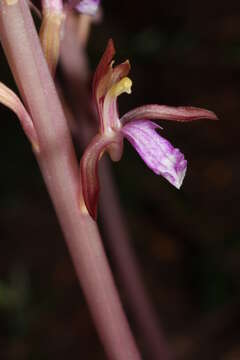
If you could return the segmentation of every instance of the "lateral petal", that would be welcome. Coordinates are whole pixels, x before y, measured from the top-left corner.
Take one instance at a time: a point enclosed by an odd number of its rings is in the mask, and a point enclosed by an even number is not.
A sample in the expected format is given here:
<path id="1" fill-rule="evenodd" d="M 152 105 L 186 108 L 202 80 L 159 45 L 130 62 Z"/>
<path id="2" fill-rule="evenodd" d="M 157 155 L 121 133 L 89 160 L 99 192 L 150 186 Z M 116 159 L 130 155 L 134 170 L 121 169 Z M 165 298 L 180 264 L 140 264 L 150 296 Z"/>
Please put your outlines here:
<path id="1" fill-rule="evenodd" d="M 181 187 L 186 172 L 187 162 L 184 158 L 184 156 L 179 149 L 175 148 L 165 139 L 156 132 L 156 128 L 160 128 L 158 125 L 148 120 L 140 120 L 138 121 L 133 121 L 125 125 L 121 130 L 123 134 L 132 145 L 149 168 L 158 175 L 161 175 L 165 178 L 178 189 Z"/>
<path id="2" fill-rule="evenodd" d="M 214 112 L 205 109 L 194 107 L 171 107 L 171 106 L 152 104 L 154 105 L 149 105 L 141 106 L 132 110 L 127 113 L 120 119 L 122 124 L 123 125 L 133 120 L 144 119 L 155 119 L 170 120 L 182 122 L 187 122 L 195 120 L 204 119 L 217 120 L 217 117 Z"/>

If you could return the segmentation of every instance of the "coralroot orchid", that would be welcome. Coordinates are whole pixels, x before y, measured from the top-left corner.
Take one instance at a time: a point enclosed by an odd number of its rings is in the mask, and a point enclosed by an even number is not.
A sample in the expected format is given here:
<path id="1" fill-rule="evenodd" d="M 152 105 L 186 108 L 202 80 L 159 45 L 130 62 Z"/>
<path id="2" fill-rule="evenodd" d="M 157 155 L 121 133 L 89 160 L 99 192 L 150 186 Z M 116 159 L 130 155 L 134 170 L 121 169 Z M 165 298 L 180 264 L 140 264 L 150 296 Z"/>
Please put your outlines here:
<path id="1" fill-rule="evenodd" d="M 105 151 L 108 152 L 113 161 L 120 161 L 122 154 L 124 137 L 130 142 L 150 169 L 154 171 L 156 174 L 161 175 L 177 188 L 181 187 L 186 172 L 187 162 L 180 150 L 175 148 L 165 139 L 156 132 L 156 128 L 161 129 L 158 125 L 150 120 L 157 119 L 172 120 L 182 122 L 186 122 L 201 119 L 208 119 L 217 120 L 216 115 L 212 112 L 204 109 L 192 107 L 172 107 L 160 105 L 145 105 L 130 111 L 120 118 L 118 113 L 117 102 L 117 97 L 125 92 L 130 94 L 132 82 L 127 76 L 130 69 L 130 64 L 128 60 L 113 68 L 113 59 L 115 52 L 113 41 L 110 40 L 97 68 L 93 81 L 93 95 L 99 117 L 99 132 L 92 140 L 86 149 L 81 160 L 80 166 L 83 189 L 83 195 L 86 206 L 91 216 L 96 220 L 99 189 L 98 168 L 98 162 Z"/>

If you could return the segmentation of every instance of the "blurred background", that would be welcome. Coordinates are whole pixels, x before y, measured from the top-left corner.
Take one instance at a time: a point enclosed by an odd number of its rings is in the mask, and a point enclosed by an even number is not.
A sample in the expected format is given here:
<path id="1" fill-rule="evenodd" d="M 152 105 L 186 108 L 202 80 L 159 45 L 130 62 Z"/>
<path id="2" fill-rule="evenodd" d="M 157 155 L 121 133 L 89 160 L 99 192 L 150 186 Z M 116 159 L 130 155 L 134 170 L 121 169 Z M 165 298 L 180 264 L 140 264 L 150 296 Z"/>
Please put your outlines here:
<path id="1" fill-rule="evenodd" d="M 132 96 L 124 95 L 119 100 L 120 114 L 142 104 L 155 103 L 177 106 L 188 105 L 206 108 L 215 111 L 221 121 L 213 122 L 207 120 L 184 124 L 161 121 L 161 134 L 182 150 L 188 162 L 188 170 L 182 188 L 179 192 L 162 178 L 155 175 L 147 168 L 132 147 L 126 143 L 123 159 L 118 163 L 113 165 L 114 177 L 118 186 L 121 202 L 131 241 L 141 268 L 143 281 L 170 346 L 178 359 L 196 360 L 203 359 L 240 360 L 240 267 L 239 188 L 240 172 L 238 164 L 239 153 L 240 71 L 240 3 L 233 0 L 227 2 L 211 1 L 150 1 L 142 3 L 136 0 L 116 2 L 105 0 L 103 4 L 103 22 L 93 27 L 87 49 L 91 68 L 94 69 L 110 36 L 114 39 L 117 51 L 116 62 L 129 59 L 132 66 L 130 77 L 133 81 Z M 0 358 L 4 360 L 81 359 L 93 359 L 100 360 L 105 358 L 79 285 L 53 209 L 29 144 L 14 114 L 0 106 L 1 128 L 0 157 L 1 168 L 0 197 Z M 16 89 L 2 51 L 0 55 L 1 81 Z M 136 326 L 125 302 L 126 295 L 121 286 L 107 243 L 106 247 L 126 310 L 135 332 Z"/>

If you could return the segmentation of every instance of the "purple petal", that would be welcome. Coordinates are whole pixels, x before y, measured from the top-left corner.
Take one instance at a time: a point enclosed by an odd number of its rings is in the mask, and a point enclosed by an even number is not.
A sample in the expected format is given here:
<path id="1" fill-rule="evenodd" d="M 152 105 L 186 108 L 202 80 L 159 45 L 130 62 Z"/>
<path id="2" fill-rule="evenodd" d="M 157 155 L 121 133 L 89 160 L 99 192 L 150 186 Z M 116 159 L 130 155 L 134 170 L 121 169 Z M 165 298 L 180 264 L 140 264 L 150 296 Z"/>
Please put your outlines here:
<path id="1" fill-rule="evenodd" d="M 89 15 L 95 15 L 98 9 L 100 2 L 100 0 L 81 0 L 75 7 L 75 9 L 82 13 Z"/>
<path id="2" fill-rule="evenodd" d="M 200 119 L 204 119 L 217 120 L 217 116 L 211 111 L 205 109 L 193 107 L 174 107 L 162 105 L 144 105 L 146 106 L 141 106 L 130 111 L 124 115 L 121 119 L 123 125 L 133 120 L 144 119 L 142 118 L 151 119 L 155 119 L 172 120 L 182 122 L 186 122 Z"/>
<path id="3" fill-rule="evenodd" d="M 160 127 L 158 125 L 148 120 L 138 120 L 126 124 L 121 130 L 123 134 L 133 146 L 149 168 L 157 174 L 164 177 L 174 186 L 179 189 L 181 186 L 186 172 L 187 162 L 184 158 L 184 156 L 179 149 L 174 148 L 169 142 L 158 134 L 155 129 Z"/>

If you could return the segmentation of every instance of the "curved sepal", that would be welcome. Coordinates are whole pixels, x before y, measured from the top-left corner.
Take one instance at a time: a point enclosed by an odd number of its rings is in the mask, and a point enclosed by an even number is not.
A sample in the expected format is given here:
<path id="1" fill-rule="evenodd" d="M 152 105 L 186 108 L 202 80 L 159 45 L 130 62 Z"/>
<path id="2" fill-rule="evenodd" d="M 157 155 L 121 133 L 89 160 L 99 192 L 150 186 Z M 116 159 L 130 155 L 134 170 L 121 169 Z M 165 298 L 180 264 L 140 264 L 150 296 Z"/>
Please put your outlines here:
<path id="1" fill-rule="evenodd" d="M 95 136 L 86 149 L 81 159 L 80 166 L 80 171 L 82 187 L 84 201 L 87 209 L 90 215 L 96 220 L 97 216 L 97 211 L 99 192 L 99 184 L 98 167 L 98 163 L 101 157 L 107 149 L 111 149 L 115 144 L 116 146 L 118 142 L 115 137 L 104 136 L 99 134 Z"/>
<path id="2" fill-rule="evenodd" d="M 18 117 L 24 131 L 26 135 L 32 144 L 35 150 L 39 150 L 39 146 L 38 137 L 36 131 L 31 118 L 18 96 L 4 84 L 0 82 L 0 103 L 1 103 L 13 111 L 17 116 Z"/>
<path id="3" fill-rule="evenodd" d="M 187 122 L 195 120 L 204 119 L 216 120 L 218 119 L 214 112 L 205 109 L 194 107 L 174 107 L 162 105 L 158 105 L 154 104 L 155 105 L 147 105 L 136 108 L 130 111 L 123 116 L 120 120 L 123 125 L 133 120 L 144 119 L 155 119 L 170 120 L 182 122 Z"/>

